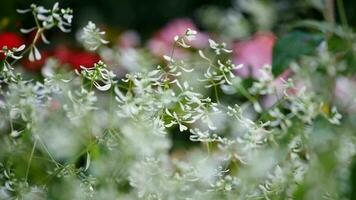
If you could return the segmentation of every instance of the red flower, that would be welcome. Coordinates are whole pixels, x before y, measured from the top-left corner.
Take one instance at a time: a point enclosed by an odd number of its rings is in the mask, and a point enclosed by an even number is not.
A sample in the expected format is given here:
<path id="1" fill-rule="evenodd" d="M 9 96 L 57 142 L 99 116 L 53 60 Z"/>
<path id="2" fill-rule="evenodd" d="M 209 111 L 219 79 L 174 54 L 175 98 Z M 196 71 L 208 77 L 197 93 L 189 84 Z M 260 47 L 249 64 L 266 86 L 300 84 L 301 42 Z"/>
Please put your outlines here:
<path id="1" fill-rule="evenodd" d="M 6 32 L 2 32 L 4 33 L 0 33 L 0 48 L 3 48 L 5 46 L 10 49 L 16 47 L 18 47 L 25 43 L 24 39 L 17 34 L 16 33 Z M 0 56 L 1 61 L 3 58 L 4 60 L 4 56 L 2 53 Z"/>
<path id="2" fill-rule="evenodd" d="M 100 60 L 100 56 L 94 53 L 79 51 L 75 52 L 72 52 L 70 55 L 68 62 L 74 69 L 76 69 L 80 70 L 80 66 L 88 67 L 92 67 L 94 64 Z"/>
<path id="3" fill-rule="evenodd" d="M 87 52 L 81 51 L 74 51 L 64 46 L 58 46 L 54 51 L 54 57 L 58 59 L 61 63 L 62 64 L 69 64 L 74 69 L 80 69 L 80 66 L 88 67 L 92 67 L 94 64 L 100 60 L 100 56 L 94 53 Z"/>
<path id="4" fill-rule="evenodd" d="M 37 72 L 41 70 L 47 59 L 47 58 L 51 56 L 51 52 L 47 51 L 42 51 L 41 54 L 41 59 L 32 62 L 27 59 L 28 58 L 22 59 L 22 62 L 21 62 L 25 69 L 30 70 L 28 71 L 33 71 Z"/>
<path id="5" fill-rule="evenodd" d="M 54 51 L 53 56 L 60 61 L 61 64 L 67 64 L 69 63 L 69 59 L 72 53 L 72 51 L 67 47 L 63 45 L 60 45 L 56 47 Z"/>

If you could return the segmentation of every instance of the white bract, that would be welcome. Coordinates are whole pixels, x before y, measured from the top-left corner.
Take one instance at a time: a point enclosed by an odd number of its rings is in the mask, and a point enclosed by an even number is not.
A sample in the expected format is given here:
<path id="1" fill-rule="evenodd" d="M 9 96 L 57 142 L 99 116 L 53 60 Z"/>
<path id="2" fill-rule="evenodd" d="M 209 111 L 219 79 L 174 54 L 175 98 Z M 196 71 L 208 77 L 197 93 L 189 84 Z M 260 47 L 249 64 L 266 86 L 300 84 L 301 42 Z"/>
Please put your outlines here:
<path id="1" fill-rule="evenodd" d="M 28 59 L 32 62 L 37 60 L 41 60 L 42 57 L 40 52 L 36 46 L 38 39 L 41 38 L 44 43 L 49 44 L 49 41 L 44 34 L 45 30 L 49 30 L 54 27 L 58 27 L 61 31 L 66 32 L 70 32 L 70 28 L 72 21 L 73 16 L 72 15 L 73 11 L 69 8 L 65 9 L 59 7 L 59 3 L 58 2 L 53 5 L 51 9 L 44 8 L 43 6 L 38 6 L 35 4 L 31 4 L 30 8 L 25 10 L 17 9 L 18 13 L 23 14 L 31 12 L 34 18 L 35 23 L 34 27 L 24 29 L 24 28 L 20 29 L 21 33 L 27 34 L 36 31 L 35 37 L 32 43 L 29 47 L 29 54 Z"/>
<path id="2" fill-rule="evenodd" d="M 89 21 L 87 25 L 83 28 L 83 30 L 79 32 L 79 39 L 85 48 L 91 51 L 95 51 L 96 50 L 103 44 L 109 44 L 107 43 L 109 42 L 102 38 L 105 34 L 105 32 L 96 27 L 96 26 L 93 22 Z"/>

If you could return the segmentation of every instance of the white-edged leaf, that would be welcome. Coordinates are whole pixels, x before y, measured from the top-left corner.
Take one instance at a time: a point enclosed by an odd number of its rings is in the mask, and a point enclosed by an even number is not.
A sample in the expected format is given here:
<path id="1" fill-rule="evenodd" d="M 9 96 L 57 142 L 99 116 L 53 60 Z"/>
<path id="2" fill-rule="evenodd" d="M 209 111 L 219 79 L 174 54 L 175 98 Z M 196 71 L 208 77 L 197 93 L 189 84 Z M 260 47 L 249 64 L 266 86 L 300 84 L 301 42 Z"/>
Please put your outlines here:
<path id="1" fill-rule="evenodd" d="M 201 58 L 202 58 L 210 62 L 212 61 L 207 57 L 205 55 L 202 50 L 199 50 L 198 52 Z"/>
<path id="2" fill-rule="evenodd" d="M 165 110 L 166 114 L 172 117 L 173 117 L 173 116 L 169 110 L 168 109 L 167 107 Z"/>
<path id="3" fill-rule="evenodd" d="M 47 39 L 43 33 L 41 33 L 41 37 L 42 41 L 46 44 L 50 44 L 50 41 Z"/>
<path id="4" fill-rule="evenodd" d="M 33 48 L 34 52 L 34 56 L 35 60 L 41 60 L 42 57 L 39 51 L 35 45 Z"/>
<path id="5" fill-rule="evenodd" d="M 86 160 L 86 164 L 84 170 L 85 171 L 87 171 L 88 170 L 90 166 L 91 160 L 89 152 L 87 152 Z"/>
<path id="6" fill-rule="evenodd" d="M 170 62 L 174 62 L 174 59 L 169 56 L 165 55 L 163 55 L 163 58 L 166 60 Z"/>
<path id="7" fill-rule="evenodd" d="M 182 124 L 179 124 L 179 128 L 180 132 L 182 132 L 188 129 L 188 127 Z"/>
<path id="8" fill-rule="evenodd" d="M 17 12 L 21 14 L 23 14 L 31 11 L 31 9 L 16 9 Z"/>
<path id="9" fill-rule="evenodd" d="M 111 83 L 103 85 L 98 84 L 98 83 L 95 82 L 93 83 L 96 88 L 101 91 L 106 91 L 110 89 L 111 87 Z"/>
<path id="10" fill-rule="evenodd" d="M 19 136 L 22 132 L 22 131 L 13 130 L 10 134 L 10 136 L 15 138 Z"/>
<path id="11" fill-rule="evenodd" d="M 30 60 L 28 61 L 34 62 L 35 60 L 33 50 L 31 47 L 28 58 Z"/>
<path id="12" fill-rule="evenodd" d="M 23 44 L 22 45 L 16 48 L 14 48 L 14 51 L 17 52 L 24 50 L 26 46 L 27 45 Z"/>
<path id="13" fill-rule="evenodd" d="M 34 27 L 27 29 L 21 28 L 20 31 L 21 33 L 26 34 L 31 32 L 37 28 L 35 27 Z"/>

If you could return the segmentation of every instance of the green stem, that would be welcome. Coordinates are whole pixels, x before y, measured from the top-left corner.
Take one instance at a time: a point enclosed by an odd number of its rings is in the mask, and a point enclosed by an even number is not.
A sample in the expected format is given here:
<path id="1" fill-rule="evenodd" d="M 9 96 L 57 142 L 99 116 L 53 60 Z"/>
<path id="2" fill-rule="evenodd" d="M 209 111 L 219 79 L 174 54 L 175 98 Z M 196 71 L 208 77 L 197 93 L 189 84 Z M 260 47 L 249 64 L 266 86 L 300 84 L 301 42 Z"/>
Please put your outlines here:
<path id="1" fill-rule="evenodd" d="M 27 167 L 26 172 L 25 179 L 27 182 L 28 178 L 29 172 L 33 157 L 34 153 L 37 143 L 37 139 L 35 136 L 35 139 L 31 152 Z"/>
<path id="2" fill-rule="evenodd" d="M 334 24 L 335 20 L 334 11 L 334 0 L 326 0 L 325 3 L 324 16 L 325 20 L 331 24 Z"/>
<path id="3" fill-rule="evenodd" d="M 33 16 L 36 24 L 37 30 L 36 34 L 33 41 L 32 42 L 20 55 L 21 56 L 25 55 L 36 43 L 40 35 L 44 30 L 41 26 L 37 18 L 35 11 L 33 9 L 32 14 Z M 10 64 L 13 65 L 19 60 L 15 60 Z"/>
<path id="4" fill-rule="evenodd" d="M 30 51 L 31 48 L 33 48 L 37 41 L 40 35 L 43 31 L 43 29 L 42 28 L 38 28 L 35 36 L 34 39 L 30 45 L 23 51 L 22 52 L 20 55 L 21 57 L 25 55 L 28 51 Z M 16 60 L 16 59 L 12 61 L 11 64 L 12 65 L 14 65 L 18 60 Z"/>
<path id="5" fill-rule="evenodd" d="M 210 155 L 210 146 L 208 141 L 206 142 L 205 143 L 208 155 Z"/>
<path id="6" fill-rule="evenodd" d="M 220 104 L 220 102 L 218 94 L 217 86 L 213 81 L 212 83 L 214 87 L 214 89 L 215 99 L 218 104 Z"/>
<path id="7" fill-rule="evenodd" d="M 243 86 L 239 84 L 238 87 L 238 88 L 242 95 L 246 98 L 251 102 L 252 102 L 252 103 L 256 101 L 254 97 L 252 97 L 249 93 Z"/>
<path id="8" fill-rule="evenodd" d="M 341 22 L 344 27 L 348 27 L 348 23 L 346 15 L 344 6 L 343 1 L 344 0 L 338 0 L 336 1 L 339 15 Z"/>

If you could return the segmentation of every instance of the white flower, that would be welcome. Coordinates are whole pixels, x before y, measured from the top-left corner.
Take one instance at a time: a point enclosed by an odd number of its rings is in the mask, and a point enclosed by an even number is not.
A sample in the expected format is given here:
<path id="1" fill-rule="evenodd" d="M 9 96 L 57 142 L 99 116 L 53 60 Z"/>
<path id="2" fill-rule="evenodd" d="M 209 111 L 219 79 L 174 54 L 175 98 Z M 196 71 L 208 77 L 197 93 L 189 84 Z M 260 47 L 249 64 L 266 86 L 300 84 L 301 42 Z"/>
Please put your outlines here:
<path id="1" fill-rule="evenodd" d="M 80 41 L 87 50 L 94 51 L 103 44 L 107 44 L 109 42 L 104 39 L 103 40 L 103 35 L 105 35 L 105 33 L 104 31 L 100 31 L 100 29 L 96 27 L 96 26 L 93 22 L 89 21 L 88 23 L 79 34 L 79 39 Z"/>
<path id="2" fill-rule="evenodd" d="M 220 44 L 211 39 L 208 40 L 209 42 L 210 47 L 214 50 L 217 55 L 220 55 L 221 53 L 221 51 L 228 53 L 230 53 L 233 51 L 231 50 L 226 49 L 226 43 L 222 43 Z"/>

